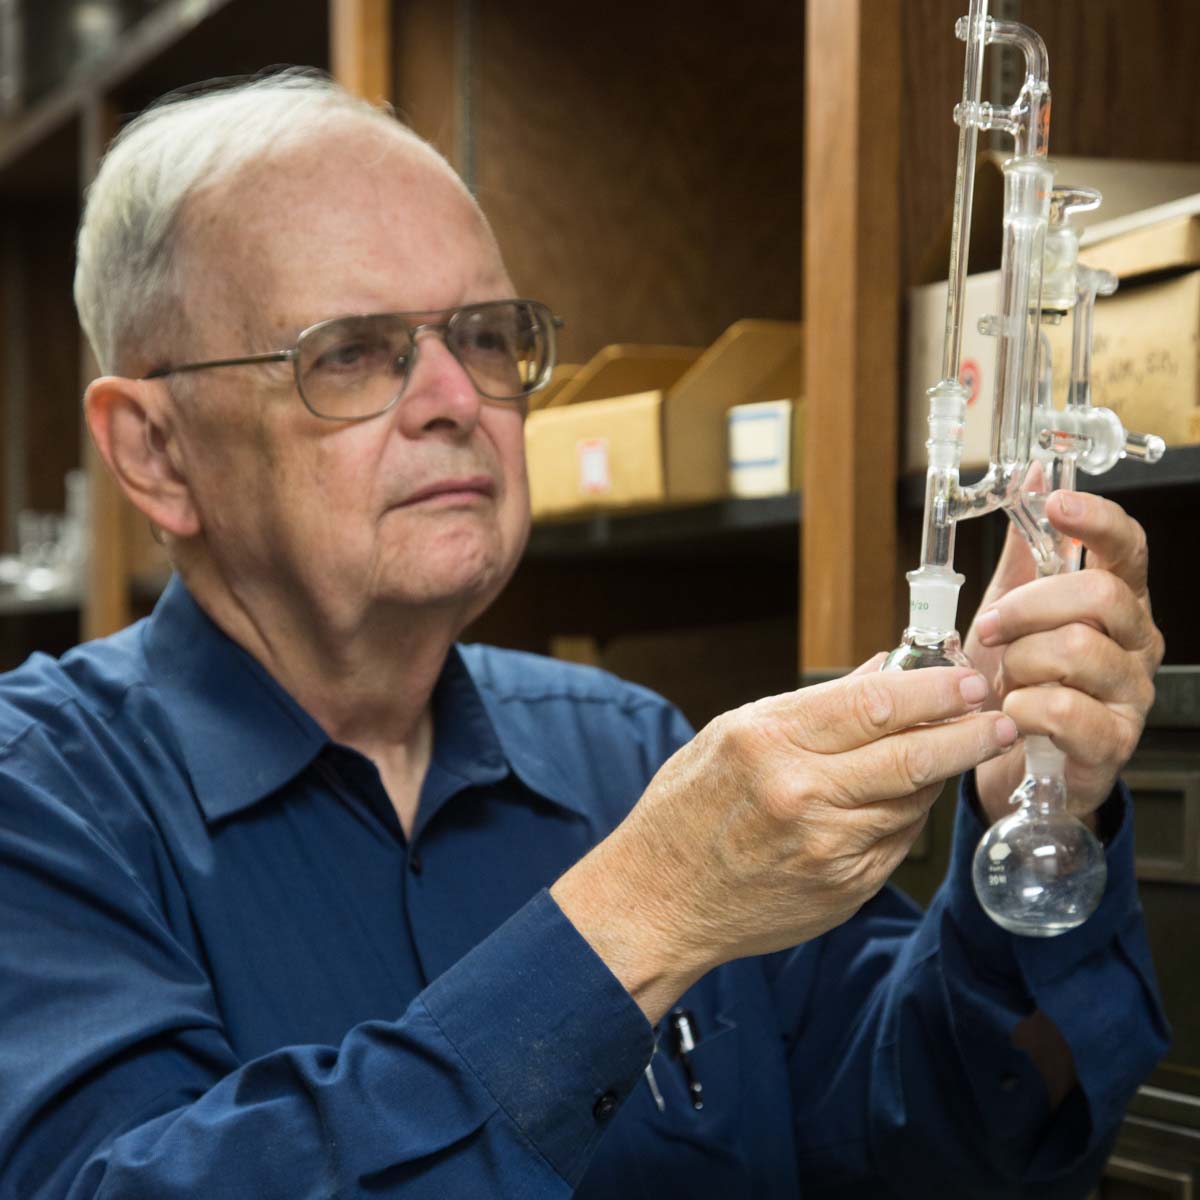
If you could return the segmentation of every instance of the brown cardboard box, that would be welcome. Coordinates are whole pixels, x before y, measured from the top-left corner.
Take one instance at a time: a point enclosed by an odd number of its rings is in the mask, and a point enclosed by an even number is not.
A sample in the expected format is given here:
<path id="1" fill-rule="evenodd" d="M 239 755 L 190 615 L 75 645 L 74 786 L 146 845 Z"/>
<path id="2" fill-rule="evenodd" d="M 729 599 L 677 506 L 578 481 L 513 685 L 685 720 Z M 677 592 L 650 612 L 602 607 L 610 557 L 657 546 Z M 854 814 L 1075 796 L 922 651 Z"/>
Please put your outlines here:
<path id="1" fill-rule="evenodd" d="M 924 470 L 927 464 L 928 406 L 926 392 L 941 376 L 948 285 L 944 282 L 910 289 L 908 297 L 908 350 L 906 362 L 907 419 L 905 424 L 903 464 L 906 471 Z M 991 401 L 995 363 L 995 339 L 978 331 L 979 319 L 998 311 L 1000 271 L 992 271 L 967 277 L 963 298 L 963 330 L 960 377 L 969 387 L 961 465 L 968 469 L 987 465 L 992 428 Z"/>
<path id="2" fill-rule="evenodd" d="M 1111 271 L 1124 281 L 1159 273 L 1200 267 L 1200 192 L 1170 202 L 1090 226 L 1081 239 L 1081 260 L 1097 268 Z"/>
<path id="3" fill-rule="evenodd" d="M 1092 403 L 1114 409 L 1130 431 L 1160 435 L 1169 446 L 1200 442 L 1200 233 L 1200 194 L 1089 228 L 1081 245 L 1080 260 L 1094 267 L 1110 270 L 1122 280 L 1114 296 L 1098 299 L 1094 325 L 1092 375 Z M 1071 328 L 1069 321 L 1047 331 L 1052 349 L 1056 397 L 1064 395 L 1070 370 Z"/>
<path id="4" fill-rule="evenodd" d="M 707 350 L 673 347 L 608 347 L 578 371 L 545 408 L 529 414 L 526 424 L 526 447 L 534 519 L 598 509 L 621 509 L 667 503 L 696 503 L 723 497 L 727 492 L 725 411 L 731 406 L 756 400 L 798 397 L 801 373 L 801 331 L 799 323 L 747 320 L 735 323 Z M 793 461 L 798 462 L 798 432 L 793 432 Z"/>
<path id="5" fill-rule="evenodd" d="M 1081 244 L 1080 260 L 1095 268 L 1110 271 L 1123 281 L 1166 271 L 1200 267 L 1200 215 L 1193 214 L 1135 230 L 1125 235 L 1092 244 Z"/>
<path id="6" fill-rule="evenodd" d="M 1173 209 L 1188 208 L 1184 198 L 1200 192 L 1200 164 L 1051 156 L 1057 186 L 1085 186 L 1097 189 L 1104 198 L 1100 208 L 1073 217 L 1076 227 L 1084 230 L 1083 244 L 1139 226 L 1147 215 L 1158 221 Z M 988 272 L 1000 266 L 1003 208 L 1003 163 L 1011 155 L 989 150 L 979 155 L 975 184 L 969 264 L 971 272 Z M 953 196 L 948 196 L 944 220 L 917 266 L 915 280 L 919 285 L 947 280 L 951 238 Z"/>
<path id="7" fill-rule="evenodd" d="M 1114 296 L 1098 299 L 1094 321 L 1092 376 L 1094 405 L 1113 408 L 1129 430 L 1160 435 L 1169 446 L 1200 442 L 1200 270 L 1178 276 L 1123 283 Z M 962 466 L 969 470 L 987 465 L 991 433 L 995 341 L 976 330 L 979 317 L 997 311 L 999 272 L 969 277 L 964 298 L 963 378 L 974 381 L 965 421 Z M 912 289 L 909 294 L 908 413 L 905 430 L 904 463 L 906 471 L 922 471 L 926 465 L 925 440 L 927 436 L 925 389 L 940 376 L 946 289 L 944 284 Z M 1063 404 L 1070 370 L 1072 326 L 1070 314 L 1057 326 L 1042 326 L 1051 347 L 1056 404 Z M 1079 258 L 1093 266 L 1097 257 L 1089 247 Z M 1118 246 L 1105 260 L 1114 263 L 1122 252 Z"/>
<path id="8" fill-rule="evenodd" d="M 1092 375 L 1092 398 L 1094 405 L 1112 408 L 1130 431 L 1160 435 L 1169 446 L 1200 442 L 1200 271 L 1192 271 L 1179 277 L 1121 288 L 1114 296 L 1098 301 L 1094 323 Z M 1071 331 L 1069 320 L 1047 331 L 1052 348 L 1055 397 L 1064 396 L 1070 371 Z"/>
<path id="9" fill-rule="evenodd" d="M 1093 367 L 1094 403 L 1115 408 L 1132 430 L 1162 435 L 1170 445 L 1198 439 L 1190 423 L 1197 404 L 1195 374 L 1188 376 L 1188 362 L 1195 358 L 1196 310 L 1166 312 L 1154 295 L 1147 295 L 1157 328 L 1140 319 L 1133 295 L 1161 285 L 1129 282 L 1144 275 L 1200 267 L 1200 196 L 1184 194 L 1200 187 L 1200 165 L 1077 159 L 1056 160 L 1058 183 L 1096 186 L 1106 197 L 1100 210 L 1084 215 L 1080 262 L 1113 272 L 1123 279 L 1121 292 L 1098 303 Z M 919 471 L 926 467 L 927 409 L 926 390 L 940 378 L 947 289 L 944 281 L 911 289 L 908 298 L 908 338 L 904 470 Z M 995 340 L 977 333 L 979 317 L 998 311 L 999 272 L 989 270 L 968 278 L 964 298 L 962 366 L 974 383 L 964 425 L 963 468 L 986 467 L 991 433 Z M 972 241 L 972 270 L 997 266 L 1003 201 L 997 159 L 986 158 L 978 176 L 973 230 L 995 234 Z M 1053 350 L 1057 397 L 1063 396 L 1070 359 L 1070 318 L 1058 326 L 1044 326 Z M 1166 293 L 1169 302 L 1189 305 L 1190 295 L 1185 287 Z M 939 247 L 940 274 L 946 273 L 949 227 Z M 1107 309 L 1117 303 L 1116 316 L 1127 327 L 1118 331 Z M 1178 371 L 1175 384 L 1168 383 L 1167 371 Z M 1098 377 L 1106 372 L 1110 381 L 1101 389 Z"/>

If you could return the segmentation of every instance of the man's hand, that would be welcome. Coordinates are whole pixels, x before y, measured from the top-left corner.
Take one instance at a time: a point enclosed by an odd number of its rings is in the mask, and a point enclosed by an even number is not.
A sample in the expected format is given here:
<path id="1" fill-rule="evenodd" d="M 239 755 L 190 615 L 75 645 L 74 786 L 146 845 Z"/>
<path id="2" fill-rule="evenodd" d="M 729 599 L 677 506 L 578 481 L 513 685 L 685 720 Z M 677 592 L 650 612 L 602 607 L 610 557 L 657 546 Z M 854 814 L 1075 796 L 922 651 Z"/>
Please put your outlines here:
<path id="1" fill-rule="evenodd" d="M 1056 492 L 1047 503 L 1046 515 L 1057 529 L 1083 542 L 1087 552 L 1083 571 L 1038 580 L 1025 539 L 1012 527 L 995 573 L 966 641 L 966 653 L 994 687 L 989 707 L 1001 706 L 1023 733 L 1046 733 L 1068 757 L 1066 776 L 1071 809 L 1083 817 L 1093 812 L 1110 793 L 1119 772 L 1135 750 L 1154 697 L 1153 676 L 1163 657 L 1164 639 L 1152 620 L 1147 583 L 1148 558 L 1144 530 L 1114 502 L 1086 493 Z M 1024 774 L 1022 745 L 1015 745 L 1008 753 L 979 767 L 976 778 L 981 802 L 993 822 L 1009 811 L 1009 796 Z"/>
<path id="2" fill-rule="evenodd" d="M 916 839 L 943 781 L 1002 752 L 1016 737 L 1015 725 L 999 713 L 977 711 L 987 689 L 981 676 L 960 667 L 880 674 L 878 658 L 846 679 L 759 701 L 717 718 L 664 764 L 627 820 L 553 886 L 552 896 L 654 1022 L 698 977 L 723 962 L 804 942 L 842 923 L 879 889 Z"/>

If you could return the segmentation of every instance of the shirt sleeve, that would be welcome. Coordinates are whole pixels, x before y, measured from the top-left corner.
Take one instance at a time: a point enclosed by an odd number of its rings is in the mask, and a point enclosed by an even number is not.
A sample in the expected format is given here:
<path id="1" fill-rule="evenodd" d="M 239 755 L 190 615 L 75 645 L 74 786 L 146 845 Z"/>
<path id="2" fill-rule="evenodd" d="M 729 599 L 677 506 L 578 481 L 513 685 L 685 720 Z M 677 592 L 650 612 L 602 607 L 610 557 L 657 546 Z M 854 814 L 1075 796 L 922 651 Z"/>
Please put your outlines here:
<path id="1" fill-rule="evenodd" d="M 637 1006 L 544 891 L 416 998 L 401 1016 L 355 1026 L 338 1045 L 290 1046 L 251 1061 L 238 1061 L 222 1029 L 220 1011 L 202 965 L 174 937 L 152 895 L 109 839 L 75 811 L 0 769 L 0 1143 L 0 1194 L 31 1200 L 273 1198 L 493 1196 L 554 1199 L 571 1195 L 610 1116 L 639 1078 L 652 1050 L 652 1032 Z"/>
<path id="2" fill-rule="evenodd" d="M 1033 939 L 1008 934 L 985 916 L 972 891 L 971 861 L 983 828 L 976 814 L 973 776 L 963 780 L 948 876 L 925 914 L 894 889 L 885 889 L 852 920 L 819 940 L 764 961 L 789 1053 L 799 1168 L 804 1197 L 924 1197 L 969 1194 L 975 1199 L 1084 1197 L 1100 1173 L 1128 1101 L 1168 1045 L 1169 1035 L 1157 991 L 1134 878 L 1131 800 L 1122 784 L 1107 803 L 1118 807 L 1119 826 L 1107 849 L 1108 883 L 1099 910 L 1081 928 L 1053 938 Z M 1038 1009 L 1060 1029 L 1073 1054 L 1080 1085 L 1053 1112 L 1038 1068 L 1011 1040 L 1016 1024 Z"/>

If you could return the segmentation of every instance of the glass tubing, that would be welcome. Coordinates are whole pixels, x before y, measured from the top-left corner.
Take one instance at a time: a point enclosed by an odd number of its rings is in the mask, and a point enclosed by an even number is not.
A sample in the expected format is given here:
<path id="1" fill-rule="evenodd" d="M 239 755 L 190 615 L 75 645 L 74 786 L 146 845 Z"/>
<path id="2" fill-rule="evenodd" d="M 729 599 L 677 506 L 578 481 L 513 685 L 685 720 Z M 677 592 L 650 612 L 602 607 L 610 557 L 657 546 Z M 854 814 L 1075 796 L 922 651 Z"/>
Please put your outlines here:
<path id="1" fill-rule="evenodd" d="M 954 637 L 958 593 L 964 578 L 953 569 L 956 521 L 984 514 L 1014 502 L 1031 457 L 1032 413 L 1036 401 L 1042 261 L 1054 173 L 1045 160 L 1050 100 L 1046 47 L 1034 32 L 1017 23 L 997 21 L 987 15 L 987 0 L 971 0 L 968 15 L 956 23 L 956 35 L 967 43 L 963 98 L 953 113 L 960 130 L 941 381 L 929 389 L 928 468 L 920 568 L 907 576 L 910 586 L 910 626 L 929 643 Z M 982 479 L 967 488 L 958 480 L 968 391 L 958 380 L 978 134 L 996 128 L 1014 136 L 1016 154 L 1005 166 L 1005 206 L 1001 266 L 1001 314 L 990 326 L 998 341 L 989 468 Z M 996 43 L 1016 46 L 1025 54 L 1026 82 L 1010 109 L 980 101 L 985 46 Z"/>
<path id="2" fill-rule="evenodd" d="M 1100 194 L 1087 189 L 1053 190 L 1054 170 L 1046 160 L 1050 99 L 1046 47 L 1032 29 L 987 17 L 987 0 L 971 0 L 968 16 L 956 22 L 956 35 L 967 44 L 963 99 L 954 112 L 960 129 L 942 377 L 929 391 L 929 456 L 921 566 L 910 574 L 910 621 L 900 647 L 890 655 L 884 669 L 912 669 L 942 663 L 966 663 L 956 631 L 957 598 L 963 579 L 952 567 L 956 521 L 1003 507 L 1031 545 L 1039 576 L 1079 569 L 1081 546 L 1058 532 L 1045 518 L 1045 500 L 1054 489 L 1074 487 L 1076 467 L 1099 474 L 1125 455 L 1152 462 L 1163 453 L 1162 439 L 1127 433 L 1114 413 L 1090 406 L 1092 316 L 1097 295 L 1115 291 L 1116 279 L 1077 264 L 1078 235 L 1069 225 L 1070 213 L 1098 206 Z M 1065 756 L 1046 735 L 1029 735 L 1025 741 L 1027 775 L 1012 799 L 1021 809 L 990 828 L 977 850 L 973 871 L 982 906 L 994 920 L 1020 934 L 1049 936 L 1087 920 L 1105 886 L 1103 852 L 1091 834 L 1066 811 Z M 983 479 L 967 488 L 958 480 L 967 393 L 958 378 L 978 131 L 996 128 L 1013 135 L 1016 153 L 1004 166 L 1005 198 L 1001 269 L 1001 312 L 980 325 L 998 340 L 989 467 Z M 1025 83 L 1011 109 L 980 102 L 984 48 L 995 42 L 1020 47 L 1027 67 Z M 1055 315 L 1074 308 L 1071 378 L 1066 409 L 1057 412 L 1053 406 L 1049 350 L 1040 331 L 1044 302 Z M 1029 469 L 1036 458 L 1043 465 L 1040 478 Z"/>

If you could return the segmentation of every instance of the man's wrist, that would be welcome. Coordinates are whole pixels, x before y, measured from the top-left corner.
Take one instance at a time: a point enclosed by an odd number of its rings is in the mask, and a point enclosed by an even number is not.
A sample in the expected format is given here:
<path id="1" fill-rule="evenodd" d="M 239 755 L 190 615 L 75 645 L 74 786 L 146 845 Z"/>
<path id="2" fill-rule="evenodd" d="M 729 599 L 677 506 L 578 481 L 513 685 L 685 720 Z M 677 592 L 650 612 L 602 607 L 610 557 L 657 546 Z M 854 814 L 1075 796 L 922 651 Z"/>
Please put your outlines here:
<path id="1" fill-rule="evenodd" d="M 682 993 L 704 974 L 712 964 L 696 961 L 676 935 L 675 923 L 662 902 L 639 882 L 637 868 L 627 860 L 625 847 L 619 845 L 619 834 L 613 834 L 554 883 L 549 895 L 625 988 L 652 1025 L 656 1025 Z"/>

